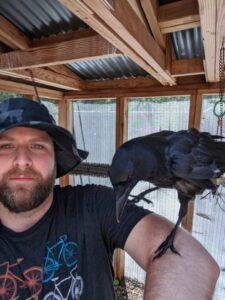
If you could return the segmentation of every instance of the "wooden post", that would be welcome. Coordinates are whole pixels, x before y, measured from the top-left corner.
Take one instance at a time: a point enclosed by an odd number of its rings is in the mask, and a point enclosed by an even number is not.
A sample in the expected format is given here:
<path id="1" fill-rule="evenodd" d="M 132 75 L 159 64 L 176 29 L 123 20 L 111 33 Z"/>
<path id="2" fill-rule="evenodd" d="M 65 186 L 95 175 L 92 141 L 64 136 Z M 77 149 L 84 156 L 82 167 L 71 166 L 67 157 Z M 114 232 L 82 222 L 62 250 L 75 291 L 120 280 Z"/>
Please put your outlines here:
<path id="1" fill-rule="evenodd" d="M 119 97 L 116 101 L 116 148 L 117 148 L 123 143 L 127 140 L 128 119 L 128 99 L 123 97 Z M 114 264 L 115 278 L 119 280 L 120 281 L 123 279 L 124 275 L 124 269 L 125 255 L 124 251 L 120 249 L 116 249 L 115 253 L 114 254 Z"/>
<path id="2" fill-rule="evenodd" d="M 67 106 L 67 101 L 63 98 L 60 100 L 59 101 L 58 107 L 59 111 L 59 125 L 63 127 L 68 129 L 68 116 L 69 114 Z M 59 179 L 60 185 L 62 187 L 69 185 L 70 182 L 69 175 L 65 175 Z"/>
<path id="3" fill-rule="evenodd" d="M 194 128 L 199 129 L 200 127 L 201 114 L 202 104 L 202 94 L 198 93 L 196 89 L 196 91 L 195 93 L 191 95 L 191 99 L 189 115 L 189 128 Z M 194 201 L 189 201 L 187 213 L 185 217 L 183 218 L 182 222 L 182 226 L 190 232 L 192 231 L 193 220 L 194 208 Z"/>
<path id="4" fill-rule="evenodd" d="M 32 95 L 26 95 L 26 98 L 31 99 L 29 100 L 37 101 L 37 100 L 36 96 Z"/>

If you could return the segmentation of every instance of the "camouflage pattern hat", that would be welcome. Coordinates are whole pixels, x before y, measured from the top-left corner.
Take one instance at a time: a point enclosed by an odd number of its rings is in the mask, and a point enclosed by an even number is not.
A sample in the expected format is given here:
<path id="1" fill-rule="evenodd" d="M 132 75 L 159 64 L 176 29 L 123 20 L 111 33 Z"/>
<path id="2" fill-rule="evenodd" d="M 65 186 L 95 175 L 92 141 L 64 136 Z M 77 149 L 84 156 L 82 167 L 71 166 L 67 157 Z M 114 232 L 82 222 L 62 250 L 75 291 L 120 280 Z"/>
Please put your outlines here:
<path id="1" fill-rule="evenodd" d="M 44 105 L 38 102 L 33 101 L 23 97 L 17 98 L 10 98 L 0 102 L 0 133 L 12 128 L 21 126 L 22 127 L 28 127 L 42 130 L 47 132 L 54 142 L 56 162 L 57 172 L 57 178 L 62 176 L 66 174 L 72 170 L 83 160 L 87 158 L 88 152 L 83 150 L 77 149 L 76 142 L 74 138 L 70 132 L 64 128 L 56 125 L 55 120 Z"/>

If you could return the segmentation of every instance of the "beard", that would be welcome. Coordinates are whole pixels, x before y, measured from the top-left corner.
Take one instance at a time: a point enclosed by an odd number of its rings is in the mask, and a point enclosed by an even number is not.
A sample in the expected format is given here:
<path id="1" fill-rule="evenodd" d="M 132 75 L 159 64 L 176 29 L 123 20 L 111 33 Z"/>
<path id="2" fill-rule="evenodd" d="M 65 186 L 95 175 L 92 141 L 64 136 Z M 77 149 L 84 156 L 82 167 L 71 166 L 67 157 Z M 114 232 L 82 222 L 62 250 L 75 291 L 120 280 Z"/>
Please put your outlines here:
<path id="1" fill-rule="evenodd" d="M 42 204 L 52 192 L 56 176 L 56 168 L 45 178 L 38 172 L 33 170 L 32 168 L 28 168 L 24 170 L 20 170 L 20 169 L 16 167 L 4 174 L 0 183 L 0 201 L 10 212 L 17 213 L 26 212 L 36 208 Z M 29 186 L 18 184 L 11 187 L 9 184 L 9 177 L 18 177 L 23 175 L 24 176 L 32 177 L 33 181 L 31 186 Z"/>

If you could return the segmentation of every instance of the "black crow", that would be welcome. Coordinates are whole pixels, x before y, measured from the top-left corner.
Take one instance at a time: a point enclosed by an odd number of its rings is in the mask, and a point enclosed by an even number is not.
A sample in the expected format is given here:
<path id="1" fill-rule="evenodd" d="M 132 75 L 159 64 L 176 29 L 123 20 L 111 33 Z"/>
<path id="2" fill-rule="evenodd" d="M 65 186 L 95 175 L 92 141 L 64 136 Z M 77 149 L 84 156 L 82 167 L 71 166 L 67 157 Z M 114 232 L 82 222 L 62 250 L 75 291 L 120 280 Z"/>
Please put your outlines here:
<path id="1" fill-rule="evenodd" d="M 160 245 L 156 251 L 155 258 L 162 256 L 169 248 L 175 253 L 179 254 L 173 245 L 174 239 L 177 229 L 187 212 L 188 202 L 196 196 L 196 194 L 201 194 L 206 188 L 215 193 L 217 187 L 215 179 L 220 177 L 225 171 L 225 142 L 221 141 L 222 137 L 211 134 L 207 132 L 200 132 L 193 128 L 186 130 L 182 130 L 177 132 L 169 131 L 163 131 L 130 140 L 120 146 L 114 156 L 109 171 L 109 176 L 114 189 L 116 200 L 116 209 L 117 221 L 119 222 L 131 191 L 138 182 L 142 180 L 152 183 L 155 187 L 137 196 L 138 201 L 146 193 L 159 188 L 174 188 L 177 190 L 180 203 L 180 207 L 178 219 L 173 229 L 164 242 Z"/>

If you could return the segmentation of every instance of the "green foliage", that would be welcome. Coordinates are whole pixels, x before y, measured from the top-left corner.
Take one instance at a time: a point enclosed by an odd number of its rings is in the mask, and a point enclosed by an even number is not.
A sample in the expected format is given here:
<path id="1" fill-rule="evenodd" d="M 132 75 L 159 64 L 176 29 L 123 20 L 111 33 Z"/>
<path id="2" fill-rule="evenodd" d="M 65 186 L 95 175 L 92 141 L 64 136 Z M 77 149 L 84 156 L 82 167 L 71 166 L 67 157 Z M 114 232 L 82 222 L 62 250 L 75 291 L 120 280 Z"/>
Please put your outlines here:
<path id="1" fill-rule="evenodd" d="M 115 99 L 111 98 L 105 98 L 107 99 L 102 99 L 86 100 L 82 100 L 76 101 L 77 103 L 88 104 L 86 105 L 90 104 L 91 100 L 93 102 L 91 103 L 98 104 L 106 105 L 110 104 L 115 103 Z"/>
<path id="2" fill-rule="evenodd" d="M 151 97 L 135 98 L 130 98 L 130 102 L 134 101 L 143 102 L 141 103 L 147 102 L 158 103 L 173 102 L 171 101 L 176 102 L 185 101 L 189 100 L 189 96 L 159 96 L 155 97 Z"/>
<path id="3" fill-rule="evenodd" d="M 17 97 L 20 95 L 13 93 L 0 92 L 0 101 L 10 97 Z"/>

